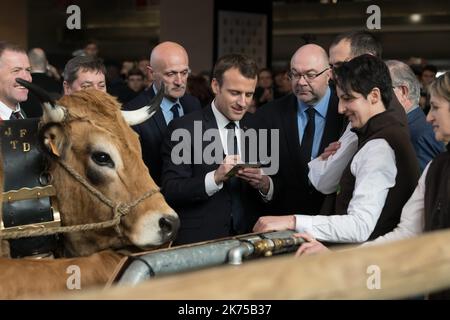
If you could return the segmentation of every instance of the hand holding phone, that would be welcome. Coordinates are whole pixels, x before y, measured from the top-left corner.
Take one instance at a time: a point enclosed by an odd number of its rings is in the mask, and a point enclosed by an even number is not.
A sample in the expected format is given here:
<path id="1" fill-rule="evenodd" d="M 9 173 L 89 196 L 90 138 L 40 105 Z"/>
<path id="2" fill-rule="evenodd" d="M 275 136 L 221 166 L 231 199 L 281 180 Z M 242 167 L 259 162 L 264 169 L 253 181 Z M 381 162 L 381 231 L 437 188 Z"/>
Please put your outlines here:
<path id="1" fill-rule="evenodd" d="M 239 163 L 241 164 L 236 164 L 230 171 L 229 170 L 225 176 L 229 178 L 235 176 L 238 172 L 240 170 L 246 168 L 259 168 L 263 165 L 260 163 Z"/>

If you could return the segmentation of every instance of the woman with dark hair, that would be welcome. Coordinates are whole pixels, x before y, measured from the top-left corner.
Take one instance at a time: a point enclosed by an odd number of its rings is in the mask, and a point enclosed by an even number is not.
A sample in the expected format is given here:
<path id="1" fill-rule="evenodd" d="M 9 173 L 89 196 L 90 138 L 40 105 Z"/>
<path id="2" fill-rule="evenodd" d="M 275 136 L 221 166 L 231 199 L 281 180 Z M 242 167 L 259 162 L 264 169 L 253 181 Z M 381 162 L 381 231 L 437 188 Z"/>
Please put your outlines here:
<path id="1" fill-rule="evenodd" d="M 409 238 L 420 234 L 424 232 L 450 228 L 450 72 L 447 72 L 436 79 L 430 86 L 430 95 L 431 109 L 427 116 L 427 121 L 431 123 L 435 134 L 436 140 L 445 142 L 447 150 L 439 155 L 428 164 L 419 180 L 418 184 L 414 192 L 402 210 L 400 221 L 397 227 L 393 231 L 375 239 L 372 243 L 384 243 Z M 297 252 L 297 256 L 314 253 L 328 250 L 324 245 L 307 234 L 298 234 L 297 236 L 304 238 L 307 242 L 301 246 Z M 450 290 L 440 292 L 430 295 L 431 299 L 450 299 Z"/>

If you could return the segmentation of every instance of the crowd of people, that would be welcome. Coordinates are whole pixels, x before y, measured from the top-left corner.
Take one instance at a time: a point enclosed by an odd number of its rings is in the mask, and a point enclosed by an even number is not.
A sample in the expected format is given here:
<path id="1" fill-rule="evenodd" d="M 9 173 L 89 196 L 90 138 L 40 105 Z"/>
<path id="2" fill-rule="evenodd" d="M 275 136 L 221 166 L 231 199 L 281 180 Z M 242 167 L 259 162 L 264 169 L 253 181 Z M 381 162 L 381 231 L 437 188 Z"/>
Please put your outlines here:
<path id="1" fill-rule="evenodd" d="M 68 61 L 60 80 L 48 63 L 43 49 L 35 48 L 26 53 L 23 49 L 8 43 L 0 43 L 0 116 L 3 120 L 38 117 L 42 114 L 39 102 L 14 80 L 19 77 L 38 84 L 56 97 L 88 89 L 107 91 L 118 98 L 125 110 L 136 110 L 148 104 L 159 90 L 164 90 L 164 97 L 156 114 L 145 122 L 132 127 L 140 137 L 143 159 L 152 177 L 159 186 L 169 205 L 178 213 L 181 223 L 175 246 L 253 232 L 276 230 L 294 230 L 307 241 L 296 252 L 300 255 L 332 250 L 334 244 L 384 243 L 416 236 L 424 232 L 450 227 L 450 149 L 450 71 L 436 77 L 437 69 L 429 64 L 420 69 L 397 60 L 382 61 L 382 44 L 369 32 L 355 31 L 336 36 L 328 51 L 315 44 L 305 44 L 293 53 L 288 69 L 275 73 L 267 68 L 260 69 L 252 59 L 242 54 L 229 54 L 218 58 L 212 72 L 193 74 L 190 69 L 188 52 L 179 44 L 167 41 L 154 46 L 149 58 L 135 62 L 127 61 L 121 66 L 106 66 L 91 43 L 84 52 Z M 266 174 L 264 168 L 254 166 L 243 167 L 234 175 L 228 174 L 236 164 L 252 162 L 252 144 L 245 139 L 248 132 L 262 130 L 277 131 L 276 138 L 265 142 L 258 137 L 257 145 L 273 151 L 279 165 L 276 174 Z M 180 132 L 187 132 L 192 139 L 181 141 Z M 210 161 L 204 156 L 213 149 L 214 161 Z M 447 292 L 439 297 L 450 297 Z"/>

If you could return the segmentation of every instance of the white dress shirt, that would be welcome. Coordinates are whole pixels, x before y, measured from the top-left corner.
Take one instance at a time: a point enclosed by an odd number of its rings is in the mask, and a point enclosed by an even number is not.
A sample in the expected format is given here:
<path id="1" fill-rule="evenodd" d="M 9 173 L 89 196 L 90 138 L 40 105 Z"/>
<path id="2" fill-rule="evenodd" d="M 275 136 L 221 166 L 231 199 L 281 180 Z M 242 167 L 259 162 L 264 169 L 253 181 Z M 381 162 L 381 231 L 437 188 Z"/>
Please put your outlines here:
<path id="1" fill-rule="evenodd" d="M 424 170 L 412 195 L 403 208 L 401 213 L 400 222 L 394 230 L 367 243 L 364 245 L 381 244 L 413 237 L 422 233 L 424 228 L 425 222 L 424 197 L 426 188 L 425 183 L 426 176 L 430 165 L 430 162 Z"/>
<path id="2" fill-rule="evenodd" d="M 227 140 L 228 129 L 224 127 L 226 127 L 230 121 L 219 111 L 215 105 L 214 101 L 212 101 L 211 106 L 212 106 L 212 110 L 216 120 L 223 148 L 225 154 L 229 155 L 228 151 Z M 215 170 L 206 174 L 205 179 L 205 190 L 209 197 L 211 196 L 223 188 L 223 183 L 216 184 L 214 177 Z M 269 182 L 270 184 L 268 193 L 265 195 L 260 192 L 260 194 L 265 201 L 269 201 L 272 199 L 274 190 L 272 180 L 269 176 Z M 235 125 L 236 125 L 235 130 L 238 146 L 239 154 L 241 154 L 241 132 L 239 124 L 239 121 L 234 121 Z"/>
<path id="3" fill-rule="evenodd" d="M 334 155 L 332 155 L 325 160 L 322 160 L 319 156 L 308 163 L 309 170 L 308 177 L 314 187 L 323 194 L 330 194 L 336 192 L 342 173 L 357 150 L 358 142 L 357 136 L 354 132 L 350 131 L 352 125 L 349 123 L 344 133 L 340 138 L 339 141 L 341 145 Z"/>
<path id="4" fill-rule="evenodd" d="M 19 103 L 18 105 L 17 103 L 15 110 L 13 110 L 1 101 L 0 102 L 0 119 L 5 120 L 10 120 L 10 118 L 13 112 L 21 111 Z"/>
<path id="5" fill-rule="evenodd" d="M 296 215 L 296 231 L 309 233 L 318 240 L 331 242 L 344 243 L 358 243 L 366 241 L 374 229 L 383 209 L 390 188 L 394 186 L 397 173 L 395 153 L 385 139 L 374 139 L 366 143 L 356 154 L 351 163 L 351 172 L 355 178 L 355 184 L 352 198 L 348 206 L 347 214 L 342 215 L 324 216 L 320 216 Z"/>

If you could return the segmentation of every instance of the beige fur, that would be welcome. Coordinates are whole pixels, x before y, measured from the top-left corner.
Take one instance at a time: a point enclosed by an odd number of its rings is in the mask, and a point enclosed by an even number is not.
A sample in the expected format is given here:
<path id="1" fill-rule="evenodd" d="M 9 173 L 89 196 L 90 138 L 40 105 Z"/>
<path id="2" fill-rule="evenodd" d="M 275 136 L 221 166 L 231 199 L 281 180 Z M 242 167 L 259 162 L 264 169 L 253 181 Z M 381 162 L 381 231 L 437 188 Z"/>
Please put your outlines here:
<path id="1" fill-rule="evenodd" d="M 73 273 L 68 266 L 75 266 L 79 267 L 81 284 L 80 289 L 104 286 L 112 274 L 122 256 L 111 251 L 103 251 L 87 257 L 36 260 L 28 259 L 12 259 L 0 258 L 0 299 L 14 299 L 27 297 L 36 298 L 41 298 L 51 293 L 60 292 L 76 292 L 77 289 L 69 290 L 67 283 L 72 284 L 70 277 Z"/>
<path id="2" fill-rule="evenodd" d="M 67 109 L 69 116 L 63 124 L 48 128 L 45 134 L 48 152 L 58 156 L 89 181 L 86 173 L 92 163 L 90 157 L 91 147 L 100 141 L 106 141 L 119 152 L 121 164 L 117 170 L 109 170 L 103 178 L 103 183 L 94 186 L 107 197 L 117 202 L 127 203 L 140 197 L 143 193 L 157 188 L 141 158 L 141 150 L 137 135 L 125 122 L 120 112 L 120 107 L 116 99 L 105 93 L 94 90 L 79 91 L 71 96 L 64 96 L 58 103 Z M 94 231 L 73 233 L 64 235 L 65 252 L 72 256 L 84 256 L 79 258 L 47 260 L 9 259 L 0 258 L 0 293 L 0 298 L 14 298 L 26 296 L 36 296 L 67 290 L 66 282 L 68 278 L 67 267 L 75 264 L 81 268 L 81 288 L 104 285 L 120 259 L 120 255 L 113 252 L 103 250 L 120 248 L 131 243 L 130 238 L 136 237 L 136 233 L 143 232 L 136 224 L 146 216 L 153 215 L 177 217 L 175 213 L 167 204 L 160 193 L 146 199 L 132 210 L 128 215 L 122 218 L 121 229 L 124 237 L 120 238 L 113 228 Z M 53 162 L 49 170 L 53 177 L 53 184 L 57 191 L 57 197 L 63 225 L 74 225 L 110 220 L 113 216 L 112 210 L 90 194 L 60 166 Z M 162 245 L 163 240 L 147 244 L 157 246 Z M 2 183 L 3 171 L 0 165 L 0 178 Z M 107 169 L 99 168 L 100 173 Z M 3 251 L 0 244 L 0 257 Z"/>

